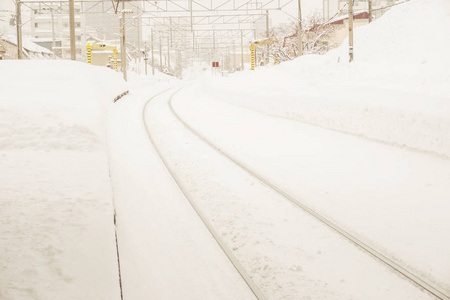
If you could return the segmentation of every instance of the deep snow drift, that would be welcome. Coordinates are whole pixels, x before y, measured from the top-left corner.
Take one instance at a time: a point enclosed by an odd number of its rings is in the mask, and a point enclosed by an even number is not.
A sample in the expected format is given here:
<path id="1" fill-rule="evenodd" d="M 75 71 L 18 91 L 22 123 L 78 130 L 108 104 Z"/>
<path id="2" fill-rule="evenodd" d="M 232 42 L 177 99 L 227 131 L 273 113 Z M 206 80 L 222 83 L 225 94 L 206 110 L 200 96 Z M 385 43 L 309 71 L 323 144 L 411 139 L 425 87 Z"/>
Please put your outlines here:
<path id="1" fill-rule="evenodd" d="M 272 115 L 292 119 L 397 145 L 450 157 L 450 135 L 447 130 L 450 126 L 450 57 L 447 52 L 450 45 L 450 36 L 447 31 L 450 26 L 450 2 L 445 0 L 414 0 L 393 8 L 373 23 L 355 30 L 355 59 L 353 63 L 348 63 L 348 44 L 345 40 L 342 46 L 323 56 L 310 55 L 270 68 L 265 68 L 234 74 L 228 78 L 213 79 L 206 82 L 204 89 L 209 96 Z"/>
<path id="2" fill-rule="evenodd" d="M 107 108 L 112 104 L 114 97 L 126 90 L 126 86 L 118 74 L 110 70 L 70 61 L 0 61 L 0 270 L 0 299 L 120 299 L 119 282 L 113 218 L 113 205 L 105 144 Z"/>

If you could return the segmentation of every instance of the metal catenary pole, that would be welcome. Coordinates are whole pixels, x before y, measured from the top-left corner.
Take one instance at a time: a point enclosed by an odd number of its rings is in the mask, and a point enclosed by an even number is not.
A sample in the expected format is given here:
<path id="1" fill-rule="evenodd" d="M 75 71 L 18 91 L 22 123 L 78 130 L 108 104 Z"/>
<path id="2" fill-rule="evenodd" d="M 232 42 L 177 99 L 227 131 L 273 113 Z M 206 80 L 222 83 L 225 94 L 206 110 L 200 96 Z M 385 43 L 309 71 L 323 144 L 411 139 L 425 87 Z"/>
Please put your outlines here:
<path id="1" fill-rule="evenodd" d="M 349 34 L 349 62 L 352 62 L 354 57 L 354 51 L 353 46 L 354 48 L 353 37 L 353 0 L 348 0 L 348 14 Z"/>
<path id="2" fill-rule="evenodd" d="M 136 17 L 137 23 L 137 34 L 138 52 L 138 59 L 137 70 L 138 74 L 140 74 L 141 56 L 141 20 L 140 16 L 138 16 Z"/>
<path id="3" fill-rule="evenodd" d="M 170 37 L 167 37 L 167 60 L 168 70 L 170 70 Z"/>
<path id="4" fill-rule="evenodd" d="M 121 55 L 122 61 L 121 61 L 123 76 L 125 81 L 127 81 L 127 64 L 126 45 L 126 19 L 125 17 L 127 13 L 132 13 L 132 11 L 130 10 L 125 10 L 125 2 L 122 2 L 122 15 L 120 19 L 121 24 Z"/>
<path id="5" fill-rule="evenodd" d="M 147 48 L 147 44 L 145 41 L 144 46 L 144 56 L 145 70 L 145 74 L 147 77 L 147 65 L 148 61 Z"/>
<path id="6" fill-rule="evenodd" d="M 300 56 L 303 54 L 302 47 L 302 21 L 301 4 L 301 0 L 298 0 L 298 56 Z"/>
<path id="7" fill-rule="evenodd" d="M 22 30 L 21 11 L 21 2 L 22 1 L 18 0 L 16 2 L 16 19 L 17 39 L 17 43 L 18 55 L 18 59 L 23 59 L 22 38 Z"/>
<path id="8" fill-rule="evenodd" d="M 240 34 L 241 32 L 241 71 L 245 70 L 244 69 L 244 63 L 243 48 L 243 31 L 241 30 Z"/>
<path id="9" fill-rule="evenodd" d="M 76 60 L 76 44 L 75 37 L 75 25 L 74 0 L 69 0 L 69 20 L 70 26 L 70 46 L 71 60 Z"/>
<path id="10" fill-rule="evenodd" d="M 54 60 L 56 57 L 55 51 L 56 45 L 55 29 L 54 18 L 53 8 L 50 8 L 51 12 L 52 28 L 52 51 L 53 53 L 52 56 Z"/>
<path id="11" fill-rule="evenodd" d="M 172 22 L 172 18 L 169 18 L 170 22 L 170 45 L 173 49 L 173 37 Z"/>
<path id="12" fill-rule="evenodd" d="M 373 22 L 372 21 L 372 0 L 368 0 L 368 12 L 369 16 L 368 14 L 369 23 Z"/>
<path id="13" fill-rule="evenodd" d="M 151 28 L 151 47 L 152 63 L 152 75 L 155 75 L 154 58 L 154 39 L 153 28 Z"/>
<path id="14" fill-rule="evenodd" d="M 160 64 L 160 69 L 162 72 L 162 65 L 163 67 L 162 60 L 162 38 L 160 34 L 159 39 L 159 48 Z"/>
<path id="15" fill-rule="evenodd" d="M 125 69 L 124 64 L 125 58 L 124 39 L 124 28 L 123 24 L 124 22 L 123 17 L 123 13 L 122 16 L 119 17 L 120 27 L 120 42 L 121 60 L 121 68 L 123 75 L 123 76 L 126 81 Z"/>
<path id="16" fill-rule="evenodd" d="M 266 38 L 270 38 L 269 29 L 269 10 L 266 10 Z M 270 49 L 270 45 L 268 44 L 267 43 L 266 48 L 267 51 L 264 63 L 264 65 L 268 64 L 269 60 Z"/>
<path id="17" fill-rule="evenodd" d="M 215 35 L 215 31 L 213 28 L 213 58 L 214 62 L 216 58 L 216 46 Z"/>
<path id="18" fill-rule="evenodd" d="M 232 43 L 233 61 L 233 70 L 231 71 L 235 72 L 236 70 L 236 52 L 235 41 L 234 38 Z"/>

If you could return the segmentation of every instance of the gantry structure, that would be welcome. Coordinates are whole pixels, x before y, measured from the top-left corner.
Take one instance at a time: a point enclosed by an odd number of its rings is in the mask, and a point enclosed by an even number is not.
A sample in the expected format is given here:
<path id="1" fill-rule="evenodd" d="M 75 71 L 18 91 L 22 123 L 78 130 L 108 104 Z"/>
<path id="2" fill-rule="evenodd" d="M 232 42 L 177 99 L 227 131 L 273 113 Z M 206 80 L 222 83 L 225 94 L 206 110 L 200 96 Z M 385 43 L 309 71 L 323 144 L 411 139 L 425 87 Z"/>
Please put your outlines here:
<path id="1" fill-rule="evenodd" d="M 189 52 L 191 56 L 203 57 L 207 59 L 217 59 L 232 52 L 236 52 L 236 48 L 248 48 L 252 40 L 266 37 L 269 24 L 269 11 L 274 10 L 280 10 L 295 0 L 126 0 L 72 0 L 77 6 L 76 14 L 83 15 L 103 15 L 118 19 L 121 12 L 125 9 L 132 10 L 134 14 L 129 16 L 119 29 L 119 22 L 114 21 L 116 25 L 111 25 L 103 29 L 104 32 L 110 31 L 117 36 L 126 34 L 132 31 L 137 31 L 137 38 L 133 41 L 136 54 L 141 57 L 143 51 L 148 50 L 149 45 L 159 50 L 160 57 L 163 52 L 167 53 L 169 62 L 171 53 L 179 51 L 183 52 Z M 14 0 L 20 5 L 28 6 L 34 10 L 49 10 L 53 13 L 63 13 L 70 4 L 70 0 Z M 129 38 L 126 45 L 130 44 Z"/>

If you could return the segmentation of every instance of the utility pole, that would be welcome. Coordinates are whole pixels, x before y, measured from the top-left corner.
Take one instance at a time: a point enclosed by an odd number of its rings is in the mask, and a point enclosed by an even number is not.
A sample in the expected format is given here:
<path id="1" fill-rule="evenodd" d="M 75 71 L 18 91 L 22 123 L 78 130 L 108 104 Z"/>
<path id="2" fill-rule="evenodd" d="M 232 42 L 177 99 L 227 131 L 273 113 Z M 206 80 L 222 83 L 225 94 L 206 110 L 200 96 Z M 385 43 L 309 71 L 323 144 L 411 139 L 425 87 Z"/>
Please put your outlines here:
<path id="1" fill-rule="evenodd" d="M 120 25 L 120 39 L 121 59 L 121 69 L 123 74 L 123 78 L 126 80 L 127 80 L 126 71 L 126 50 L 124 46 L 125 45 L 124 38 L 125 34 L 124 29 L 124 15 L 122 12 L 122 16 L 119 17 Z"/>
<path id="2" fill-rule="evenodd" d="M 152 62 L 152 75 L 155 75 L 154 58 L 154 39 L 153 28 L 151 28 L 151 46 Z"/>
<path id="3" fill-rule="evenodd" d="M 132 13 L 132 11 L 130 10 L 125 10 L 125 2 L 122 2 L 122 15 L 120 19 L 121 39 L 121 63 L 124 80 L 127 81 L 127 65 L 126 46 L 126 22 L 125 15 L 128 13 Z"/>
<path id="4" fill-rule="evenodd" d="M 216 63 L 216 52 L 215 35 L 215 31 L 213 27 L 213 60 L 212 58 L 214 64 L 215 61 Z M 212 70 L 214 75 L 216 74 L 217 68 L 215 67 L 214 66 Z"/>
<path id="5" fill-rule="evenodd" d="M 301 4 L 301 0 L 298 0 L 298 56 L 301 56 L 302 54 L 302 21 Z M 352 0 L 348 0 L 350 1 Z"/>
<path id="6" fill-rule="evenodd" d="M 368 18 L 370 24 L 372 21 L 372 0 L 368 0 Z"/>
<path id="7" fill-rule="evenodd" d="M 162 39 L 160 34 L 159 39 L 159 48 L 160 64 L 160 69 L 162 72 L 162 64 L 163 66 L 162 61 Z"/>
<path id="8" fill-rule="evenodd" d="M 193 52 L 195 52 L 195 34 L 194 30 L 193 15 L 193 0 L 189 0 L 190 19 L 191 24 L 192 40 Z"/>
<path id="9" fill-rule="evenodd" d="M 215 31 L 213 28 L 213 58 L 214 62 L 216 58 L 216 50 L 215 35 Z"/>
<path id="10" fill-rule="evenodd" d="M 266 10 L 266 36 L 268 40 L 270 38 L 269 29 L 269 10 Z M 270 49 L 270 45 L 268 43 L 266 47 L 267 51 L 266 56 L 264 60 L 264 65 L 267 65 L 269 62 Z"/>
<path id="11" fill-rule="evenodd" d="M 235 45 L 235 41 L 233 38 L 233 45 L 232 43 L 233 47 L 233 73 L 236 69 L 236 50 Z"/>
<path id="12" fill-rule="evenodd" d="M 16 21 L 17 37 L 18 57 L 18 59 L 23 59 L 22 32 L 21 10 L 21 2 L 20 0 L 16 0 Z"/>
<path id="13" fill-rule="evenodd" d="M 148 61 L 147 48 L 147 44 L 145 41 L 144 46 L 144 56 L 145 70 L 145 74 L 147 77 L 147 65 Z"/>
<path id="14" fill-rule="evenodd" d="M 55 59 L 56 58 L 55 51 L 56 46 L 55 35 L 54 17 L 53 9 L 54 8 L 49 9 L 51 10 L 52 29 L 52 45 L 53 59 Z"/>
<path id="15" fill-rule="evenodd" d="M 167 59 L 168 57 L 167 61 L 168 63 L 167 62 L 168 66 L 168 70 L 170 70 L 170 37 L 167 37 Z"/>
<path id="16" fill-rule="evenodd" d="M 70 33 L 70 46 L 71 60 L 76 60 L 76 54 L 75 27 L 74 5 L 74 0 L 69 0 L 69 13 Z"/>
<path id="17" fill-rule="evenodd" d="M 173 47 L 173 38 L 172 23 L 172 19 L 171 17 L 169 18 L 170 22 L 170 46 Z"/>
<path id="18" fill-rule="evenodd" d="M 182 77 L 182 68 L 183 70 L 182 64 L 182 60 L 181 53 L 178 47 L 176 49 L 176 61 L 177 67 L 176 76 L 181 79 Z"/>
<path id="19" fill-rule="evenodd" d="M 141 21 L 140 16 L 138 16 L 136 17 L 137 23 L 137 31 L 138 53 L 138 60 L 137 69 L 139 75 L 140 73 L 141 55 Z"/>
<path id="20" fill-rule="evenodd" d="M 353 61 L 354 51 L 353 46 L 354 48 L 353 37 L 353 0 L 348 0 L 348 12 L 349 32 L 349 62 L 351 62 Z"/>
<path id="21" fill-rule="evenodd" d="M 243 48 L 243 32 L 241 29 L 241 71 L 245 70 L 244 69 L 244 63 Z"/>

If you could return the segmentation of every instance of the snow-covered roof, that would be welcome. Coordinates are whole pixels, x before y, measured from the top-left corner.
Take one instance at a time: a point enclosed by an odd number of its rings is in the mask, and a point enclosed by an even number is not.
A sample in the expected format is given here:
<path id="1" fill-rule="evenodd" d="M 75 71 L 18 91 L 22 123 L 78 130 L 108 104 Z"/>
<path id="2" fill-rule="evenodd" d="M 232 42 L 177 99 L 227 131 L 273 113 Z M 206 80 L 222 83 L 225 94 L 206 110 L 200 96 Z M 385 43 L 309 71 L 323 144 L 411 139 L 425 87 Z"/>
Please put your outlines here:
<path id="1" fill-rule="evenodd" d="M 33 42 L 28 38 L 23 38 L 22 41 L 23 48 L 28 51 L 33 52 L 45 54 L 52 54 L 52 52 L 46 48 L 40 46 Z M 3 36 L 2 39 L 14 45 L 17 45 L 17 40 L 16 36 Z"/>
<path id="2" fill-rule="evenodd" d="M 331 19 L 331 20 L 326 23 L 328 24 L 334 24 L 342 22 L 345 20 L 348 20 L 349 17 L 348 14 L 345 14 L 341 15 Z M 363 11 L 354 12 L 353 17 L 354 15 L 354 19 L 361 19 L 368 18 L 368 12 L 367 10 L 363 10 Z"/>

